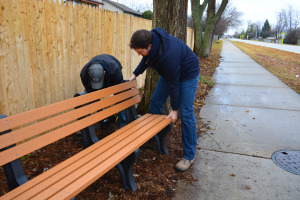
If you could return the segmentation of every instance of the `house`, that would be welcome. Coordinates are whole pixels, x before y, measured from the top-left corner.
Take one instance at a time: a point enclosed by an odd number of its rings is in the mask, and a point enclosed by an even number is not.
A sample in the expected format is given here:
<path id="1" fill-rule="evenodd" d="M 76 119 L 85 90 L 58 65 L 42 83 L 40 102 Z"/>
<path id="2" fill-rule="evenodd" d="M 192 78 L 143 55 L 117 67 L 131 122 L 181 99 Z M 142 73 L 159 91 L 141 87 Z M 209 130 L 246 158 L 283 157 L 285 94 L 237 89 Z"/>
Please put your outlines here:
<path id="1" fill-rule="evenodd" d="M 100 7 L 104 5 L 102 2 L 103 1 L 97 0 L 64 0 L 65 3 L 67 1 L 79 4 L 84 4 L 92 6 L 100 6 Z"/>
<path id="2" fill-rule="evenodd" d="M 99 6 L 100 8 L 116 12 L 120 13 L 124 13 L 132 15 L 139 17 L 142 17 L 142 13 L 136 11 L 130 8 L 123 4 L 118 3 L 110 0 L 64 0 L 67 1 L 71 1 L 80 4 L 86 4 L 92 6 Z"/>
<path id="3" fill-rule="evenodd" d="M 142 17 L 142 13 L 136 11 L 128 7 L 123 4 L 118 3 L 113 1 L 107 0 L 102 0 L 102 1 L 104 4 L 102 8 L 108 10 L 115 11 L 121 13 L 125 13 L 139 17 Z"/>

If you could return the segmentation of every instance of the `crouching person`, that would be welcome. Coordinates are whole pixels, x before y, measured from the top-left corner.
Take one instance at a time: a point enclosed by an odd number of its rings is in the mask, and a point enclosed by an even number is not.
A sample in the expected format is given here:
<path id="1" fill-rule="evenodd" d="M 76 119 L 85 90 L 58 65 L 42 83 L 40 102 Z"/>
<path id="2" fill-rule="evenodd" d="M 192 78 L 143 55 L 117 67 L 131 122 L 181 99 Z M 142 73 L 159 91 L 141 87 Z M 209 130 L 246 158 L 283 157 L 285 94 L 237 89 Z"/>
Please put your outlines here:
<path id="1" fill-rule="evenodd" d="M 94 57 L 85 65 L 81 71 L 80 75 L 82 83 L 85 88 L 85 92 L 88 93 L 103 89 L 112 86 L 119 84 L 123 82 L 122 66 L 118 59 L 113 56 L 106 54 L 102 54 Z M 118 115 L 118 124 L 122 127 L 126 125 L 125 112 L 121 111 Z"/>

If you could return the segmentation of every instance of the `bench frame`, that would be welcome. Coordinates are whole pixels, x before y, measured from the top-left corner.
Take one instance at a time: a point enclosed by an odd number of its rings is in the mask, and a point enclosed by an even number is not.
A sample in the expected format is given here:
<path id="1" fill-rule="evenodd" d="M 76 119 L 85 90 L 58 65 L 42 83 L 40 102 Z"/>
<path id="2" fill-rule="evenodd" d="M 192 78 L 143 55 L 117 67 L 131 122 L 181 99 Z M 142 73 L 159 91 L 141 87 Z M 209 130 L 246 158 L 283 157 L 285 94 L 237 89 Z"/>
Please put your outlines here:
<path id="1" fill-rule="evenodd" d="M 118 164 L 116 166 L 120 174 L 121 179 L 123 186 L 126 190 L 137 190 L 137 186 L 134 179 L 133 174 L 133 167 L 135 163 L 138 159 L 140 152 L 139 148 L 138 148 L 125 158 Z M 7 179 L 10 190 L 12 190 L 29 181 L 26 176 L 21 162 L 19 158 L 14 160 L 3 165 L 4 169 Z M 168 150 L 166 146 L 166 137 L 170 130 L 172 126 L 170 118 L 165 127 L 160 131 L 154 135 L 157 145 L 157 149 L 159 154 L 167 154 Z M 92 124 L 87 127 L 81 130 L 84 148 L 88 148 L 98 142 L 100 140 L 97 138 L 95 128 L 93 124 Z M 135 108 L 135 104 L 125 109 L 126 123 L 128 124 L 138 119 Z M 1 135 L 9 134 L 11 132 L 11 128 L 1 132 Z M 15 143 L 2 149 L 2 151 L 15 147 Z M 1 119 L 5 119 L 7 117 L 4 115 L 0 115 L 0 125 L 4 124 L 1 124 Z M 75 97 L 82 96 L 79 92 Z"/>

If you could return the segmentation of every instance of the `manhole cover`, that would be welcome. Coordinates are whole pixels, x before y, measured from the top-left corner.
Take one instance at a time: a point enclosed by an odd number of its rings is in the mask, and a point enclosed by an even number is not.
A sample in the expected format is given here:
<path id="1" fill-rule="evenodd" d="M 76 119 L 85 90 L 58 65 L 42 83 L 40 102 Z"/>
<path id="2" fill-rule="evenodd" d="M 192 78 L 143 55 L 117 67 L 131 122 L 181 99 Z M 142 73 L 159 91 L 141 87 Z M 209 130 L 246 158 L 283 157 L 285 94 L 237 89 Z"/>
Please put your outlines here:
<path id="1" fill-rule="evenodd" d="M 280 152 L 275 152 L 272 156 L 272 158 L 276 165 L 287 171 L 297 175 L 300 175 L 300 151 L 278 151 Z"/>

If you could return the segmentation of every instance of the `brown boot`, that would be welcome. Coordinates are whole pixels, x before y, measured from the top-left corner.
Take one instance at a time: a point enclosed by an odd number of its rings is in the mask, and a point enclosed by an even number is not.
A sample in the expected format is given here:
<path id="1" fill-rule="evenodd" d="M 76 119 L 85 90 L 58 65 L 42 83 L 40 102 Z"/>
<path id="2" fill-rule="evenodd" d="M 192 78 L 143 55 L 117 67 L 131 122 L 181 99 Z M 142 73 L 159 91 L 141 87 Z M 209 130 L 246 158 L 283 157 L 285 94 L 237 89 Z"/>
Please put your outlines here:
<path id="1" fill-rule="evenodd" d="M 175 169 L 176 169 L 183 172 L 189 169 L 193 162 L 194 162 L 194 158 L 193 160 L 188 160 L 184 158 L 181 158 L 179 162 L 176 164 Z"/>

